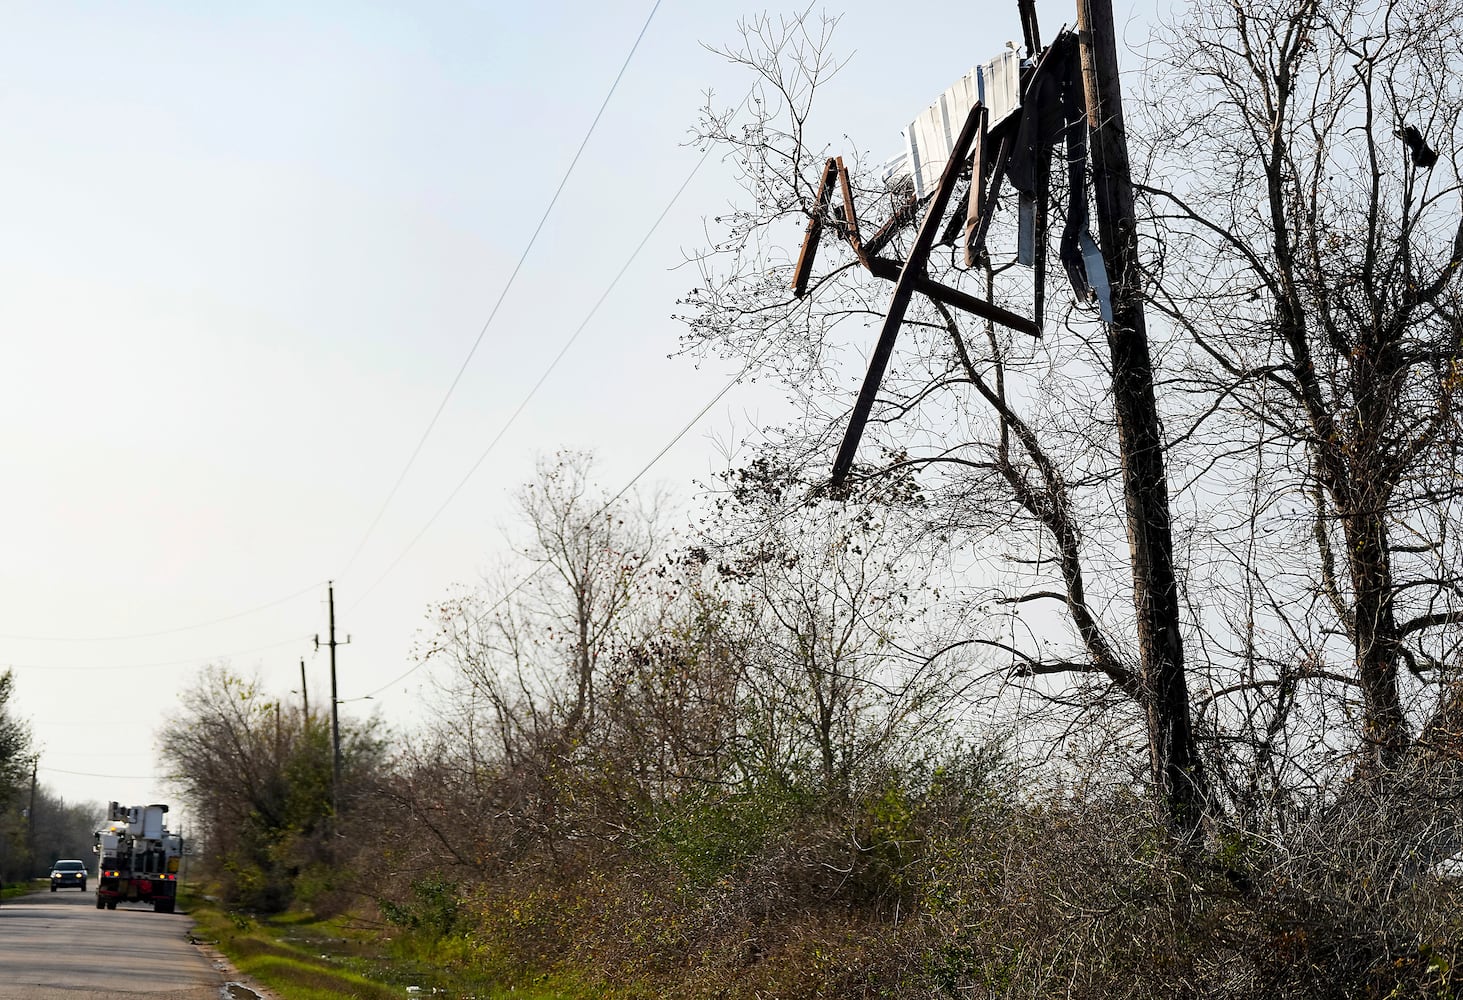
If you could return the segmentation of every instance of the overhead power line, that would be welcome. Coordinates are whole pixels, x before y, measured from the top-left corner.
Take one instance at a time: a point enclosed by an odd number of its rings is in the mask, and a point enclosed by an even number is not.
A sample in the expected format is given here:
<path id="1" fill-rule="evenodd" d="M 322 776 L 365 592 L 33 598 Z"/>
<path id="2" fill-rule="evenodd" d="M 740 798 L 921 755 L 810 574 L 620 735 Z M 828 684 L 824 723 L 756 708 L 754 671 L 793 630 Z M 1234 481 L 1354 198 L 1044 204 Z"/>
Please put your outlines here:
<path id="1" fill-rule="evenodd" d="M 719 402 L 757 366 L 771 351 L 785 342 L 790 333 L 790 315 L 779 321 L 784 327 L 781 336 L 769 341 L 762 351 L 748 361 L 667 441 L 635 475 L 593 513 L 588 520 L 592 522 L 624 496 Z M 537 576 L 545 566 L 541 563 L 522 578 L 477 618 L 477 623 L 484 621 Z M 366 697 L 372 697 L 390 689 L 422 669 L 428 661 L 424 659 L 388 683 L 370 692 Z"/>
<path id="2" fill-rule="evenodd" d="M 85 636 L 44 636 L 0 633 L 0 639 L 15 641 L 56 642 L 87 642 L 118 641 L 160 637 L 208 627 L 240 619 L 289 602 L 307 593 L 317 590 L 325 581 L 321 580 L 285 596 L 247 610 L 189 625 L 138 633 Z"/>
<path id="3" fill-rule="evenodd" d="M 42 765 L 37 765 L 37 771 L 94 778 L 126 780 L 173 780 L 173 776 L 155 775 L 127 775 L 105 774 L 69 770 Z"/>
<path id="4" fill-rule="evenodd" d="M 688 187 L 709 155 L 710 146 L 698 160 L 610 282 L 582 320 L 463 477 L 429 518 L 380 575 L 352 604 L 352 609 L 363 602 L 395 569 L 457 497 L 525 409 L 575 343 L 624 276 Z"/>
<path id="5" fill-rule="evenodd" d="M 125 664 L 62 666 L 46 664 L 3 663 L 5 669 L 60 671 L 118 671 L 158 667 L 185 666 L 212 662 L 279 648 L 284 646 L 307 643 L 311 640 L 309 634 L 277 642 L 233 652 L 191 657 L 178 660 Z"/>
<path id="6" fill-rule="evenodd" d="M 617 88 L 660 6 L 660 0 L 656 0 L 556 189 L 466 356 L 392 487 L 349 558 L 344 571 L 348 573 L 378 525 L 412 468 L 500 309 L 584 152 Z"/>

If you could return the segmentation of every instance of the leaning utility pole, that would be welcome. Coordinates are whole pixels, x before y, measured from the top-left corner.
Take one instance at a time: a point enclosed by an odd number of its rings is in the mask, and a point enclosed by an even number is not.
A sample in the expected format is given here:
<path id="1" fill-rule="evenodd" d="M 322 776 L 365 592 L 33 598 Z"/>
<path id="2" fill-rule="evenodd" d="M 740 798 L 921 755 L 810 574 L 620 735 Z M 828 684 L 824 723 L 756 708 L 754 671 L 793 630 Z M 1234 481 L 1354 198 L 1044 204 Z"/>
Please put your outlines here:
<path id="1" fill-rule="evenodd" d="M 1095 203 L 1101 244 L 1112 291 L 1114 321 L 1108 329 L 1114 403 L 1122 463 L 1143 688 L 1152 776 L 1172 830 L 1188 841 L 1198 830 L 1206 805 L 1207 785 L 1194 744 L 1185 672 L 1161 427 L 1157 412 L 1142 296 L 1132 184 L 1123 116 L 1111 0 L 1078 0 L 1077 25 L 1088 120 Z"/>

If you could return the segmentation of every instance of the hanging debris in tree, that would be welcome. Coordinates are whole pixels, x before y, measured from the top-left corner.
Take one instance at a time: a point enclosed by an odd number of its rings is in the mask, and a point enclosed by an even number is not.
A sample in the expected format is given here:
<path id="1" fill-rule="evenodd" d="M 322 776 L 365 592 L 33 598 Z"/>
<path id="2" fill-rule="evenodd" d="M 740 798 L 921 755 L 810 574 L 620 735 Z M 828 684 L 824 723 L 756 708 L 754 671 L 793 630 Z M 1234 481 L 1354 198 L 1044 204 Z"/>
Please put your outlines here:
<path id="1" fill-rule="evenodd" d="M 1438 153 L 1430 147 L 1421 133 L 1417 128 L 1411 125 L 1405 125 L 1402 129 L 1397 130 L 1394 134 L 1403 140 L 1408 149 L 1411 156 L 1414 169 L 1431 169 L 1436 163 L 1438 159 Z"/>
<path id="2" fill-rule="evenodd" d="M 960 241 L 967 266 L 975 266 L 987 258 L 986 239 L 1004 181 L 1009 181 L 1018 196 L 1017 261 L 1033 269 L 1032 321 L 1011 322 L 1009 311 L 924 278 L 919 282 L 944 291 L 931 297 L 1038 337 L 1045 308 L 1045 278 L 1048 236 L 1046 222 L 1052 210 L 1051 161 L 1059 146 L 1065 153 L 1068 200 L 1058 254 L 1080 304 L 1096 304 L 1104 321 L 1112 320 L 1110 287 L 1099 247 L 1088 229 L 1086 122 L 1075 33 L 1064 30 L 1036 61 L 1023 64 L 1014 46 L 971 70 L 912 122 L 905 132 L 907 149 L 883 168 L 884 183 L 892 190 L 910 190 L 909 201 L 861 246 L 857 244 L 857 220 L 846 169 L 840 159 L 829 158 L 809 215 L 809 223 L 791 287 L 798 298 L 805 294 L 825 220 L 831 221 L 865 267 L 892 280 L 911 264 L 923 273 L 928 261 L 914 254 L 904 263 L 877 256 L 897 231 L 915 219 L 918 204 L 931 205 L 952 155 L 960 162 L 956 181 L 968 179 L 968 189 L 938 244 Z M 955 141 L 961 124 L 979 107 L 983 112 L 971 143 L 957 154 Z M 835 180 L 842 191 L 842 206 L 834 207 Z"/>
<path id="3" fill-rule="evenodd" d="M 913 292 L 1033 336 L 1040 336 L 1045 307 L 1045 276 L 1048 241 L 1047 222 L 1052 209 L 1051 163 L 1060 147 L 1067 172 L 1065 218 L 1058 254 L 1079 304 L 1096 305 L 1103 322 L 1113 322 L 1110 284 L 1101 251 L 1089 230 L 1087 124 L 1076 33 L 1065 30 L 1033 60 L 1021 61 L 1014 46 L 970 71 L 911 123 L 906 132 L 906 151 L 886 166 L 883 177 L 892 190 L 908 190 L 907 202 L 866 241 L 860 242 L 858 220 L 845 167 L 838 157 L 826 160 L 791 287 L 798 298 L 805 294 L 824 225 L 829 225 L 850 244 L 863 267 L 896 283 L 866 377 L 832 471 L 835 485 L 846 477 Z M 960 242 L 967 267 L 988 262 L 987 236 L 1006 180 L 1017 194 L 1017 262 L 1033 270 L 1032 319 L 928 277 L 928 255 L 937 244 Z M 907 260 L 899 261 L 879 256 L 897 231 L 913 220 L 921 203 L 927 208 Z M 967 192 L 939 237 L 956 186 L 968 177 Z M 1029 46 L 1038 45 L 1034 13 L 1023 6 L 1023 28 Z M 834 207 L 835 181 L 844 204 Z"/>

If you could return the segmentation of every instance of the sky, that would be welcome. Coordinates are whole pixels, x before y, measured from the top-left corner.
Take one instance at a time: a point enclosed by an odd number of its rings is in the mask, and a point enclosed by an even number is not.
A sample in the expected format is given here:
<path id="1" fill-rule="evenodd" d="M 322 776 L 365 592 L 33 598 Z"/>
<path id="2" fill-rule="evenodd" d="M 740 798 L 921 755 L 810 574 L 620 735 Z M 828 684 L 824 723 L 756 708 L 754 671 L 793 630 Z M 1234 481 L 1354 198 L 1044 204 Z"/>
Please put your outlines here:
<path id="1" fill-rule="evenodd" d="M 298 697 L 303 658 L 312 705 L 328 701 L 327 585 L 334 581 L 341 714 L 372 714 L 406 733 L 429 712 L 435 669 L 412 658 L 433 602 L 479 579 L 504 556 L 515 488 L 532 477 L 536 458 L 561 448 L 592 449 L 603 487 L 664 486 L 685 499 L 726 463 L 729 444 L 788 416 L 775 391 L 735 381 L 734 367 L 677 357 L 676 299 L 698 282 L 687 256 L 706 244 L 709 220 L 740 197 L 731 169 L 688 144 L 708 91 L 719 108 L 740 103 L 752 78 L 710 49 L 738 45 L 740 20 L 797 12 L 720 2 L 354 3 L 0 3 L 0 384 L 0 663 L 17 677 L 10 711 L 31 724 L 42 785 L 71 802 L 175 802 L 155 741 L 206 664 L 225 664 L 283 697 Z M 1020 36 L 1015 0 L 942 6 L 938 15 L 861 0 L 837 5 L 832 50 L 849 62 L 823 90 L 811 128 L 839 153 L 885 158 L 901 150 L 901 128 L 961 75 Z M 1037 0 L 1045 37 L 1075 17 L 1070 4 Z M 1150 4 L 1117 2 L 1117 18 L 1135 38 Z M 784 234 L 789 257 L 803 236 L 797 226 Z"/>

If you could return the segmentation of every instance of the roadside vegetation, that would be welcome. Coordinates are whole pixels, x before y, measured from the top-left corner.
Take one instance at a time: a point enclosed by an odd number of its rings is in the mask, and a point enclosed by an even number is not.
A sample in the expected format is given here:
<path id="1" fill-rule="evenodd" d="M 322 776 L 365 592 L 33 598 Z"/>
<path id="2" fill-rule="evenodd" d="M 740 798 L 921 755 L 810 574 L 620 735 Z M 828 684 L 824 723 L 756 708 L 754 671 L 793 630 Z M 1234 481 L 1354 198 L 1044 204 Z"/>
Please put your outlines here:
<path id="1" fill-rule="evenodd" d="M 330 931 L 330 926 L 303 917 L 246 917 L 191 895 L 184 902 L 185 911 L 196 922 L 191 933 L 194 939 L 218 948 L 241 974 L 287 1000 L 324 1000 L 328 998 L 355 997 L 364 1000 L 399 1000 L 405 991 L 388 983 L 370 980 L 351 968 L 354 963 L 348 939 Z"/>
<path id="2" fill-rule="evenodd" d="M 486 978 L 462 955 L 451 956 L 436 938 L 383 932 L 383 928 L 353 917 L 320 918 L 300 911 L 287 914 L 249 915 L 189 892 L 185 909 L 195 923 L 190 933 L 196 941 L 217 948 L 245 978 L 284 1000 L 326 1000 L 330 998 L 355 998 L 359 1000 L 398 1000 L 413 987 L 423 995 L 473 996 L 484 1000 L 509 995 L 537 1000 L 566 1000 L 577 995 L 542 989 L 502 991 Z"/>
<path id="3" fill-rule="evenodd" d="M 230 816 L 202 845 L 222 901 L 198 931 L 284 999 L 422 987 L 464 996 L 739 998 L 999 995 L 1454 996 L 1463 952 L 1463 883 L 1436 872 L 1408 801 L 1343 785 L 1279 834 L 1217 824 L 1201 854 L 1175 843 L 1144 787 L 1141 721 L 1117 706 L 1083 703 L 1065 735 L 1049 730 L 1060 705 L 967 727 L 947 724 L 969 664 L 949 673 L 913 639 L 933 614 L 935 582 L 897 568 L 910 549 L 888 545 L 878 507 L 823 509 L 801 529 L 780 525 L 780 549 L 683 550 L 643 559 L 614 534 L 632 524 L 648 554 L 653 533 L 624 510 L 594 520 L 607 535 L 571 545 L 557 535 L 606 502 L 588 486 L 584 456 L 561 456 L 524 497 L 559 519 L 530 523 L 552 557 L 583 560 L 551 571 L 544 593 L 467 594 L 439 606 L 433 655 L 462 657 L 441 699 L 438 729 L 388 744 L 372 724 L 347 723 L 340 816 L 329 815 L 327 728 L 222 669 L 205 674 L 191 698 L 198 737 L 163 744 L 211 756 L 178 769 L 199 776 L 193 814 Z M 770 469 L 737 475 L 717 523 L 736 527 L 738 504 L 762 501 Z M 835 610 L 862 607 L 854 629 Z M 1449 773 L 1445 758 L 1419 784 Z M 578 716 L 572 737 L 556 727 Z"/>
<path id="4" fill-rule="evenodd" d="M 42 889 L 42 885 L 39 880 L 6 884 L 0 891 L 0 900 L 10 900 Z"/>
<path id="5" fill-rule="evenodd" d="M 66 803 L 37 780 L 35 766 L 38 759 L 27 723 L 12 713 L 10 703 L 14 682 L 10 669 L 0 670 L 0 882 L 8 889 L 48 875 L 52 863 L 60 859 L 91 859 L 93 835 L 102 808 L 94 803 Z"/>

